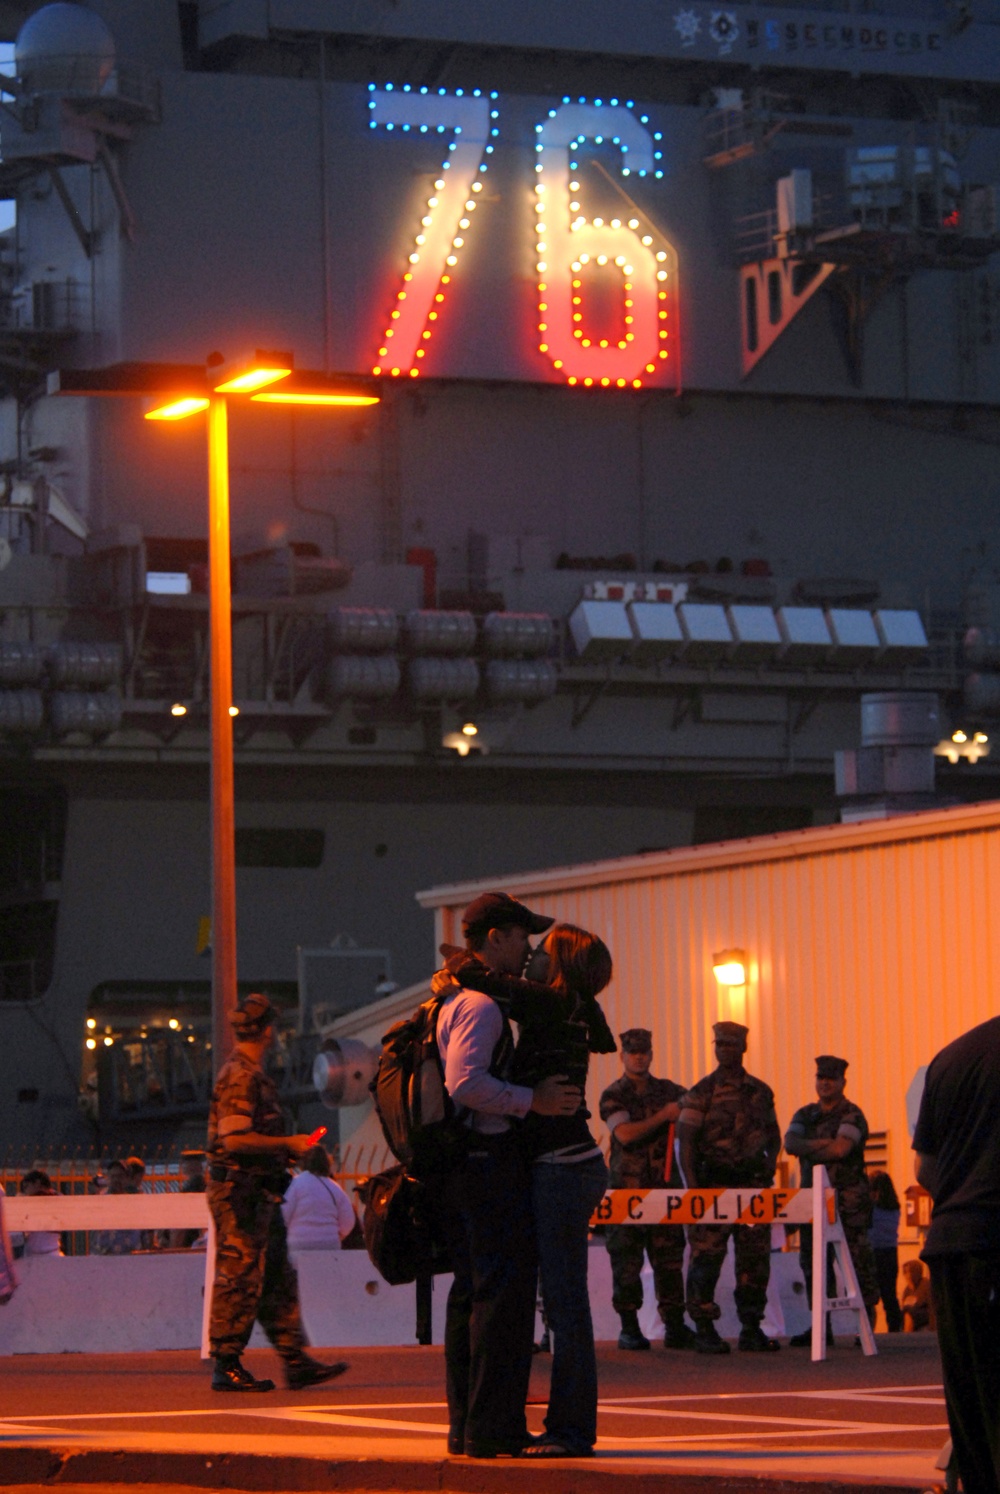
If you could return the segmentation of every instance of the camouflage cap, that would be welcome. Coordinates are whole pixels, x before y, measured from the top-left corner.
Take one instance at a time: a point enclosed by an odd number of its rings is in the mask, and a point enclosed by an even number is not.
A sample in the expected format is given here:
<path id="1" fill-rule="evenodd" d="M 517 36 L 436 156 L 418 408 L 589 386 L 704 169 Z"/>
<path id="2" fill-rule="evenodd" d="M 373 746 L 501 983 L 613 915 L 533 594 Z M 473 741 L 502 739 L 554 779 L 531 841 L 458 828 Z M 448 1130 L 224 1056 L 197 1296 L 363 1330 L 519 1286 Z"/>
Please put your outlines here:
<path id="1" fill-rule="evenodd" d="M 817 1078 L 841 1079 L 845 1078 L 846 1070 L 849 1065 L 847 1060 L 833 1055 L 818 1055 L 815 1060 Z"/>
<path id="2" fill-rule="evenodd" d="M 269 1026 L 273 1025 L 278 1019 L 279 1013 L 266 996 L 260 993 L 250 993 L 240 1003 L 230 1019 L 237 1038 L 250 1038 L 258 1036 Z"/>
<path id="3" fill-rule="evenodd" d="M 639 1053 L 652 1052 L 652 1034 L 650 1030 L 642 1028 L 629 1028 L 619 1034 L 622 1051 L 628 1053 Z"/>
<path id="4" fill-rule="evenodd" d="M 740 1041 L 745 1045 L 748 1036 L 749 1028 L 741 1024 L 729 1020 L 716 1022 L 713 1026 L 714 1037 L 715 1041 Z"/>

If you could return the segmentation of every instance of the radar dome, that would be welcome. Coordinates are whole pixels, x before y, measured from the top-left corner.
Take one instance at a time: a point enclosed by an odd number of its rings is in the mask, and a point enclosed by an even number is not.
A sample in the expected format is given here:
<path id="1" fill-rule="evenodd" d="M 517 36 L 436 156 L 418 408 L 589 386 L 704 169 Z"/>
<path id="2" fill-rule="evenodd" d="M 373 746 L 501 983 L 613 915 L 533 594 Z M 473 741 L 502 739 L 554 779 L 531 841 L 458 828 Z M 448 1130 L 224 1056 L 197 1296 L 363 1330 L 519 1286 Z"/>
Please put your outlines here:
<path id="1" fill-rule="evenodd" d="M 115 64 L 115 42 L 106 24 L 95 12 L 73 3 L 54 3 L 42 7 L 27 20 L 18 34 L 15 45 L 15 64 L 18 78 L 33 92 L 93 97 L 100 93 Z"/>

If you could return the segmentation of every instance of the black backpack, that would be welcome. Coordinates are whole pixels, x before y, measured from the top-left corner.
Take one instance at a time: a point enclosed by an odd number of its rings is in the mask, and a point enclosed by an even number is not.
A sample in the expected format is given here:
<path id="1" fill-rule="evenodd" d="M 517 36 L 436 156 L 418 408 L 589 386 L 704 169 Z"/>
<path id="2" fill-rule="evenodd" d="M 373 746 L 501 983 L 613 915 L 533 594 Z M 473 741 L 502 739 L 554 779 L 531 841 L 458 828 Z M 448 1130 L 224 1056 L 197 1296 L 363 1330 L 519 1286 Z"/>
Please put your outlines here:
<path id="1" fill-rule="evenodd" d="M 364 1243 L 372 1263 L 389 1285 L 408 1284 L 420 1277 L 451 1269 L 447 1254 L 435 1237 L 433 1215 L 424 1185 L 409 1175 L 401 1165 L 370 1178 L 359 1191 L 365 1202 L 363 1225 Z"/>
<path id="2" fill-rule="evenodd" d="M 446 1089 L 436 1034 L 438 1018 L 444 997 L 433 996 L 419 1006 L 410 1018 L 398 1023 L 384 1035 L 378 1068 L 370 1088 L 385 1139 L 393 1154 L 413 1179 L 444 1171 L 463 1153 L 469 1134 L 460 1121 L 454 1104 Z"/>

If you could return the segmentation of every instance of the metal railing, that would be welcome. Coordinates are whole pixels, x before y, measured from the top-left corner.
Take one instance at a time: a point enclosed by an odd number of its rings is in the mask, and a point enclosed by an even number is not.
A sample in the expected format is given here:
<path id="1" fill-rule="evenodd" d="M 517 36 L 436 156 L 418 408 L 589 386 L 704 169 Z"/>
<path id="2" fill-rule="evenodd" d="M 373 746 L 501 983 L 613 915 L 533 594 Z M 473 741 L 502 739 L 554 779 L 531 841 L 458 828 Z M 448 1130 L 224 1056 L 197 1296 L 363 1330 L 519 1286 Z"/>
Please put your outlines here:
<path id="1" fill-rule="evenodd" d="M 0 293 L 0 331 L 11 333 L 32 333 L 38 335 L 65 336 L 82 330 L 85 313 L 86 288 L 71 277 L 64 280 L 45 280 L 17 286 Z"/>

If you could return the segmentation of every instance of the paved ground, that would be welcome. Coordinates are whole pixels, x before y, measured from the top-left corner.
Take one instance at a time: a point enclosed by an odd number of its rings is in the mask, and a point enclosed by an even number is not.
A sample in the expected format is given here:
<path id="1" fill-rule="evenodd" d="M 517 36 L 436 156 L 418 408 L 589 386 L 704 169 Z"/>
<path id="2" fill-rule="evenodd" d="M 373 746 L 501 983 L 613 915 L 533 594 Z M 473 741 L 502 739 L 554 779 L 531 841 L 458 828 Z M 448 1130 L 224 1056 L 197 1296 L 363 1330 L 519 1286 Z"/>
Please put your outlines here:
<path id="1" fill-rule="evenodd" d="M 34 1356 L 0 1359 L 0 1483 L 23 1486 L 86 1483 L 90 1494 L 101 1481 L 272 1489 L 424 1489 L 598 1491 L 627 1477 L 649 1489 L 677 1490 L 723 1484 L 730 1490 L 818 1481 L 867 1489 L 894 1485 L 920 1491 L 943 1479 L 933 1466 L 947 1433 L 935 1339 L 927 1335 L 879 1337 L 879 1357 L 867 1360 L 844 1339 L 824 1364 L 812 1365 L 806 1352 L 785 1349 L 778 1355 L 708 1359 L 685 1353 L 622 1354 L 608 1344 L 599 1347 L 601 1394 L 598 1458 L 573 1464 L 477 1463 L 446 1457 L 442 1354 L 439 1348 L 350 1350 L 351 1371 L 340 1380 L 306 1393 L 275 1392 L 263 1397 L 223 1397 L 208 1390 L 208 1370 L 193 1353 L 107 1356 Z M 528 1422 L 541 1430 L 549 1359 L 536 1358 Z M 274 1356 L 260 1351 L 246 1360 L 258 1374 L 275 1372 Z"/>

